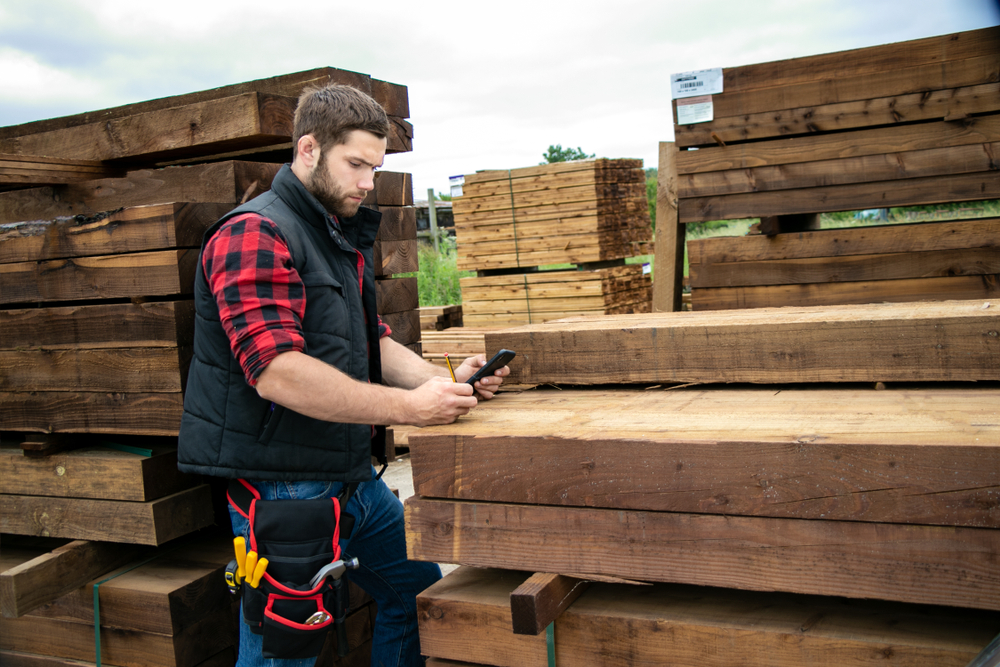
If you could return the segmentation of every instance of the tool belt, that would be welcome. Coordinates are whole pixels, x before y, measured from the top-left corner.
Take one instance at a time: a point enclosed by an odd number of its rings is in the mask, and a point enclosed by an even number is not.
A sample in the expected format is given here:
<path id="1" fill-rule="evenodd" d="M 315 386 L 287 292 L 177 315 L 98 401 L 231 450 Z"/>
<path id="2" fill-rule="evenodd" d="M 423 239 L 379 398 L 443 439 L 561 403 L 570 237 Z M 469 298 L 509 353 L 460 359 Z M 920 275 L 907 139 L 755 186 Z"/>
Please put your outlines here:
<path id="1" fill-rule="evenodd" d="M 347 567 L 357 567 L 357 560 L 342 561 L 339 541 L 342 534 L 348 538 L 353 528 L 355 518 L 341 511 L 358 485 L 346 485 L 341 496 L 307 500 L 286 499 L 261 501 L 259 492 L 243 479 L 230 481 L 227 495 L 230 505 L 249 520 L 248 554 L 253 550 L 263 564 L 263 574 L 256 582 L 252 572 L 246 572 L 242 587 L 243 619 L 252 632 L 263 636 L 262 657 L 286 659 L 316 657 L 321 652 L 329 629 L 338 629 L 338 653 L 345 655 L 348 649 L 344 624 L 348 606 L 345 582 L 340 578 Z"/>

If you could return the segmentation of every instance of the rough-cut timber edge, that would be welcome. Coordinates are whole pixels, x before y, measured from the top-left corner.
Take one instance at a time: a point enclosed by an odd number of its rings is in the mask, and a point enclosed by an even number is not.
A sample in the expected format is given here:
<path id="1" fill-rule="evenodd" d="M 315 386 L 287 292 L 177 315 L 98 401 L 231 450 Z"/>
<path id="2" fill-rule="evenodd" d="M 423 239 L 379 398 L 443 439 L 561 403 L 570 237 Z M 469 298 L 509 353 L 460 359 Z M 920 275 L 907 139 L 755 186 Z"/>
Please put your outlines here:
<path id="1" fill-rule="evenodd" d="M 955 381 L 1000 380 L 1000 308 L 976 300 L 901 304 L 875 304 L 630 315 L 577 317 L 485 334 L 488 351 L 506 347 L 519 353 L 511 365 L 511 383 L 599 384 L 721 382 L 779 383 L 818 382 Z"/>
<path id="2" fill-rule="evenodd" d="M 513 633 L 524 635 L 537 635 L 542 632 L 586 590 L 590 582 L 557 574 L 545 573 L 536 573 L 510 593 L 510 605 Z"/>
<path id="3" fill-rule="evenodd" d="M 90 541 L 75 541 L 9 569 L 0 572 L 0 608 L 5 618 L 19 617 L 68 593 L 135 558 L 141 551 L 134 546 Z"/>
<path id="4" fill-rule="evenodd" d="M 298 97 L 305 88 L 336 83 L 349 85 L 369 94 L 382 105 L 388 115 L 409 118 L 407 87 L 375 79 L 366 74 L 326 67 L 314 69 L 225 86 L 207 90 L 162 98 L 47 120 L 43 120 L 0 128 L 0 139 L 22 136 L 35 133 L 105 121 L 136 114 L 165 109 L 252 92 Z"/>
<path id="5" fill-rule="evenodd" d="M 178 435 L 183 405 L 182 393 L 150 393 L 146 394 L 69 392 L 0 392 L 0 430 L 38 432 L 97 433 L 174 436 Z"/>
<path id="6" fill-rule="evenodd" d="M 200 248 L 204 231 L 223 215 L 233 208 L 232 203 L 173 203 L 130 207 L 89 217 L 67 217 L 50 220 L 29 221 L 0 225 L 0 263 L 47 260 L 75 257 L 139 252 L 186 247 Z"/>
<path id="7" fill-rule="evenodd" d="M 145 440 L 141 446 L 151 452 L 149 456 L 122 451 L 98 444 L 89 444 L 95 440 L 84 436 L 67 436 L 63 438 L 71 444 L 74 440 L 83 441 L 82 447 L 42 457 L 22 456 L 20 447 L 14 443 L 0 443 L 0 494 L 55 496 L 143 502 L 171 494 L 196 484 L 200 477 L 180 473 L 177 469 L 177 445 Z"/>
<path id="8" fill-rule="evenodd" d="M 162 498 L 141 503 L 137 502 L 62 498 L 58 497 L 0 495 L 0 532 L 14 534 L 151 545 L 158 545 L 212 525 L 214 520 L 209 485 L 200 485 Z"/>
<path id="9" fill-rule="evenodd" d="M 96 663 L 66 658 L 14 651 L 0 650 L 0 658 L 5 667 L 96 667 Z M 232 667 L 236 661 L 236 647 L 232 646 L 197 664 L 196 667 Z"/>
<path id="10" fill-rule="evenodd" d="M 417 428 L 409 433 L 414 490 L 418 496 L 475 501 L 649 511 L 1000 528 L 1000 424 L 996 418 L 1000 387 L 890 388 L 882 392 L 867 388 L 712 387 L 663 390 L 546 389 L 499 395 L 450 426 Z M 546 462 L 540 474 L 536 461 Z"/>
<path id="11" fill-rule="evenodd" d="M 59 307 L 0 310 L 0 350 L 13 350 L 43 347 L 47 349 L 65 348 L 88 349 L 147 346 L 152 347 L 188 347 L 192 344 L 194 321 L 193 301 L 159 301 L 141 303 L 65 306 Z"/>
<path id="12" fill-rule="evenodd" d="M 556 664 L 577 667 L 602 667 L 672 665 L 771 667 L 866 667 L 874 664 L 966 666 L 995 633 L 1000 614 L 949 608 L 783 594 L 767 594 L 676 585 L 634 586 L 595 583 L 554 622 Z M 548 667 L 545 637 L 512 636 L 510 612 L 505 603 L 508 594 L 527 573 L 459 568 L 420 594 L 417 601 L 422 652 L 433 657 L 427 665 L 458 666 L 485 664 L 503 667 Z"/>
<path id="13" fill-rule="evenodd" d="M 905 302 L 979 299 L 981 303 L 992 303 L 1000 296 L 1000 274 L 987 275 L 957 276 L 893 280 L 863 281 L 857 282 L 710 288 L 695 288 L 691 294 L 692 309 L 697 311 L 738 309 L 743 308 L 801 307 L 888 302 L 901 303 Z"/>
<path id="14" fill-rule="evenodd" d="M 26 156 L 0 153 L 0 189 L 33 186 L 53 185 L 97 178 L 118 177 L 124 175 L 124 170 L 95 160 L 70 160 L 30 155 Z"/>
<path id="15" fill-rule="evenodd" d="M 254 197 L 268 190 L 281 165 L 266 163 L 231 160 L 215 163 L 131 171 L 124 177 L 92 180 L 58 186 L 36 188 L 0 193 L 0 224 L 39 220 L 50 220 L 61 216 L 92 215 L 125 207 L 177 202 L 237 204 Z"/>
<path id="16" fill-rule="evenodd" d="M 654 263 L 657 268 L 653 278 L 652 311 L 657 312 L 676 312 L 682 309 L 682 288 L 684 273 L 683 264 L 686 228 L 678 222 L 678 202 L 677 193 L 678 183 L 676 166 L 677 148 L 673 142 L 660 142 L 659 149 L 656 206 L 656 218 L 654 252 Z"/>
<path id="17" fill-rule="evenodd" d="M 995 565 L 1000 548 L 1000 531 L 987 529 L 729 516 L 666 512 L 647 512 L 434 500 L 412 497 L 405 502 L 408 557 L 415 560 L 544 572 L 571 572 L 580 578 L 591 574 L 643 581 L 681 583 L 748 590 L 814 594 L 1000 610 L 1000 573 Z"/>

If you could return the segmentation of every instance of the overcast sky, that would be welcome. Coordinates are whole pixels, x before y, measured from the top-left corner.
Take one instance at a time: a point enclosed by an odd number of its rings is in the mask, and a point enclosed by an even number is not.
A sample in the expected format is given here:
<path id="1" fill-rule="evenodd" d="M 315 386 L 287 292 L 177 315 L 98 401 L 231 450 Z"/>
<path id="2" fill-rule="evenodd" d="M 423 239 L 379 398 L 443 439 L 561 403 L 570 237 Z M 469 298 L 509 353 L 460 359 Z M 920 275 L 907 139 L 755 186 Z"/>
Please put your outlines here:
<path id="1" fill-rule="evenodd" d="M 151 2 L 132 0 L 0 0 L 0 125 L 9 125 L 126 104 L 326 66 L 356 71 L 408 87 L 414 138 L 412 153 L 386 156 L 386 170 L 413 172 L 416 198 L 425 198 L 427 188 L 448 192 L 448 176 L 482 170 L 537 165 L 549 144 L 581 148 L 602 157 L 641 157 L 647 167 L 656 166 L 658 142 L 673 139 L 669 78 L 671 73 L 772 61 L 976 29 L 1000 23 L 998 0 L 668 0 L 459 2 L 379 0 L 344 3 L 333 0 L 219 0 Z"/>

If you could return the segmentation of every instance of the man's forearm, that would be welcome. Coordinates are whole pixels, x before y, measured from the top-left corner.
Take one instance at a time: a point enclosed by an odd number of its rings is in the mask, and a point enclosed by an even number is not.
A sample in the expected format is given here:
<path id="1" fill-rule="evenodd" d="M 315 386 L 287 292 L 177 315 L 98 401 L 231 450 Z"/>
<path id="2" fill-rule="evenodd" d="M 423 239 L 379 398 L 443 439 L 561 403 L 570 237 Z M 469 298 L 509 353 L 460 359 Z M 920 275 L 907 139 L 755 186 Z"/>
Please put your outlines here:
<path id="1" fill-rule="evenodd" d="M 406 391 L 355 380 L 332 366 L 299 352 L 286 352 L 275 357 L 260 375 L 256 388 L 262 397 L 307 416 L 330 422 L 381 424 L 407 423 L 408 411 Z"/>
<path id="2" fill-rule="evenodd" d="M 436 366 L 426 361 L 407 348 L 388 337 L 380 339 L 380 348 L 382 360 L 382 372 L 384 381 L 390 386 L 411 389 L 419 386 L 435 376 L 451 377 L 446 369 Z"/>

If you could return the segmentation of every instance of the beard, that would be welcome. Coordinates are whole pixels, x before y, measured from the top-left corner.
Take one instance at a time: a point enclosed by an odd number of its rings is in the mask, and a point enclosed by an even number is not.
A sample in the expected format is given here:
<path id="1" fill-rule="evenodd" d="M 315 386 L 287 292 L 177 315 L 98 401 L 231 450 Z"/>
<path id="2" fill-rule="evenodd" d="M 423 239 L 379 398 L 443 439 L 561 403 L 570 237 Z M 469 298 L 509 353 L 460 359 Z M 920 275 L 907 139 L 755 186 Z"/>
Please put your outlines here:
<path id="1" fill-rule="evenodd" d="M 361 203 L 353 201 L 349 198 L 351 194 L 363 196 L 367 193 L 348 193 L 346 189 L 340 187 L 331 177 L 327 168 L 325 155 L 321 162 L 313 172 L 309 181 L 305 185 L 307 189 L 323 206 L 329 213 L 342 219 L 354 217 L 357 213 Z"/>

